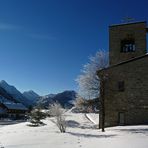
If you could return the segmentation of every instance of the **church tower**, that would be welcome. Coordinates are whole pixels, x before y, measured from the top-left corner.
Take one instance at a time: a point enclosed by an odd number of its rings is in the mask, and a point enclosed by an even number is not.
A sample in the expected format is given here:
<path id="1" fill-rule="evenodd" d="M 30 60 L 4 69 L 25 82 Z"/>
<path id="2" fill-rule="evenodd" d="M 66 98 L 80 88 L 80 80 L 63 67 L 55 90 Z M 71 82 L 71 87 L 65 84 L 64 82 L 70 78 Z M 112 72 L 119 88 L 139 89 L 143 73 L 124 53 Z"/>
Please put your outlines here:
<path id="1" fill-rule="evenodd" d="M 136 57 L 146 54 L 146 35 L 147 30 L 146 28 L 147 26 L 146 22 L 136 22 L 134 23 L 130 23 L 117 25 L 113 25 L 109 27 L 109 59 L 110 65 L 119 64 L 117 63 L 123 62 Z"/>

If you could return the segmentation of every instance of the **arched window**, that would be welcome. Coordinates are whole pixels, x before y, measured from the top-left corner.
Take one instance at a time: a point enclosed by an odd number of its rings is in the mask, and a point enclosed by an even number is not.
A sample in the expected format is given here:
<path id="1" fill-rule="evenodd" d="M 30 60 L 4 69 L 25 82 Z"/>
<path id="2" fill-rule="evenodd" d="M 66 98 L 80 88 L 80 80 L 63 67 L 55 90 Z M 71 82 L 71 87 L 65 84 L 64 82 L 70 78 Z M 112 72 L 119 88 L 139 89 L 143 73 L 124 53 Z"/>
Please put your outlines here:
<path id="1" fill-rule="evenodd" d="M 123 39 L 125 40 L 121 40 L 121 52 L 126 52 L 124 53 L 129 52 L 135 52 L 136 48 L 135 50 L 135 41 L 132 39 Z"/>

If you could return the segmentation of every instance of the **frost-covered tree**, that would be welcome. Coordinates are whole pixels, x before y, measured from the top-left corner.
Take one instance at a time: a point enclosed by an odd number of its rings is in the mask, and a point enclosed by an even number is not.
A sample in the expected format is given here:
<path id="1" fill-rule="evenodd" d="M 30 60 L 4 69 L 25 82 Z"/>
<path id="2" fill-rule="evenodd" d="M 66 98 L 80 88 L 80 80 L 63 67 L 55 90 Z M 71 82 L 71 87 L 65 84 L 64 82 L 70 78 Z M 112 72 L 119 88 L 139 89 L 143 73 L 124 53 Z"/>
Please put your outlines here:
<path id="1" fill-rule="evenodd" d="M 100 81 L 98 77 L 96 72 L 99 70 L 106 68 L 109 64 L 108 52 L 104 50 L 99 50 L 95 55 L 90 57 L 89 60 L 89 62 L 83 66 L 82 73 L 77 77 L 76 81 L 78 84 L 79 93 L 83 98 L 88 99 L 95 98 L 99 96 L 100 92 L 99 93 L 100 85 Z"/>
<path id="2" fill-rule="evenodd" d="M 55 122 L 61 133 L 65 133 L 66 131 L 66 125 L 65 116 L 64 112 L 65 114 L 65 109 L 63 108 L 62 107 L 59 103 L 56 102 L 52 104 L 49 106 L 49 114 L 50 116 L 54 116 L 56 118 L 56 122 Z"/>
<path id="3" fill-rule="evenodd" d="M 77 96 L 74 103 L 75 107 L 77 110 L 77 111 L 82 112 L 86 111 L 86 100 L 80 96 Z"/>

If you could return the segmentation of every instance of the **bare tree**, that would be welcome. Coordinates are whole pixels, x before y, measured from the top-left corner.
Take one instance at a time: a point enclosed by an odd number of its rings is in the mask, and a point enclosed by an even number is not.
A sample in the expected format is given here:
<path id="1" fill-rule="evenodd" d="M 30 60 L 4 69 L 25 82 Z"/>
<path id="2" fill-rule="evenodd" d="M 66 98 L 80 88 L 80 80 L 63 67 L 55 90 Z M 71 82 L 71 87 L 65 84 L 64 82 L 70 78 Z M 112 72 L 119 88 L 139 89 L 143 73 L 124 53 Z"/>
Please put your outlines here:
<path id="1" fill-rule="evenodd" d="M 78 95 L 76 98 L 75 103 L 74 104 L 76 109 L 80 112 L 85 112 L 86 110 L 86 100 L 80 96 Z"/>
<path id="2" fill-rule="evenodd" d="M 79 94 L 86 98 L 86 99 L 99 98 L 98 100 L 100 105 L 99 109 L 102 117 L 102 124 L 101 122 L 102 132 L 106 131 L 104 130 L 105 120 L 105 116 L 104 93 L 104 87 L 106 79 L 106 76 L 104 75 L 98 76 L 97 71 L 101 70 L 109 66 L 109 63 L 108 52 L 103 50 L 100 50 L 93 56 L 89 58 L 89 62 L 83 67 L 82 74 L 78 76 L 78 77 L 76 80 L 79 86 Z"/>
<path id="3" fill-rule="evenodd" d="M 96 73 L 97 71 L 105 68 L 108 67 L 108 52 L 104 50 L 100 50 L 94 55 L 96 56 L 92 56 L 89 58 L 89 62 L 83 66 L 82 73 L 77 77 L 76 82 L 78 83 L 79 89 L 79 94 L 84 98 L 88 99 L 93 98 L 97 98 L 100 94 L 100 80 Z"/>
<path id="4" fill-rule="evenodd" d="M 65 133 L 66 131 L 66 127 L 65 114 L 64 115 L 65 111 L 60 104 L 56 102 L 56 103 L 51 104 L 49 107 L 49 114 L 50 116 L 54 116 L 56 119 L 56 124 L 59 129 L 61 133 Z"/>

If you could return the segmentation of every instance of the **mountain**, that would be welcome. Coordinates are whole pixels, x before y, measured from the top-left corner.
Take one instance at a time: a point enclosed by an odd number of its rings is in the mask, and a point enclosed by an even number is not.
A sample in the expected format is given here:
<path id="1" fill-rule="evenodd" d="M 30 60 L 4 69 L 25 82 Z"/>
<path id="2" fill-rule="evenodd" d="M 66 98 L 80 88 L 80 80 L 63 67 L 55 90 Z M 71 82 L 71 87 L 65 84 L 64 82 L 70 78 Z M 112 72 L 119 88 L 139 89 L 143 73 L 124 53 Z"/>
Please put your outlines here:
<path id="1" fill-rule="evenodd" d="M 12 101 L 16 103 L 18 102 L 10 95 L 10 94 L 6 92 L 6 90 L 1 87 L 0 88 L 0 98 L 4 98 L 10 101 Z M 1 101 L 2 101 L 2 100 L 1 99 Z"/>
<path id="2" fill-rule="evenodd" d="M 26 91 L 22 93 L 13 86 L 9 85 L 6 81 L 2 80 L 1 82 L 0 80 L 0 94 L 1 100 L 5 100 L 3 99 L 5 98 L 10 101 L 12 101 L 18 103 L 20 102 L 21 103 L 25 105 L 26 107 L 38 105 L 42 105 L 44 107 L 48 107 L 49 105 L 50 104 L 54 102 L 59 102 L 63 107 L 67 107 L 69 108 L 73 106 L 73 101 L 75 100 L 77 93 L 74 91 L 65 91 L 61 93 L 45 95 L 46 96 L 39 96 L 38 94 L 31 90 L 30 91 Z"/>
<path id="3" fill-rule="evenodd" d="M 36 102 L 40 96 L 35 92 L 32 90 L 27 91 L 23 92 L 23 96 L 26 97 L 26 98 L 34 103 L 36 103 Z"/>
<path id="4" fill-rule="evenodd" d="M 51 94 L 44 96 L 40 97 L 37 103 L 38 104 L 42 105 L 40 106 L 48 107 L 49 105 L 50 104 L 54 102 L 59 102 L 63 107 L 67 107 L 69 108 L 73 106 L 73 103 L 76 97 L 77 93 L 74 91 L 64 91 L 64 92 L 56 94 Z"/>
<path id="5" fill-rule="evenodd" d="M 6 93 L 12 97 L 12 98 L 18 102 L 19 102 L 25 105 L 25 106 L 29 106 L 32 105 L 32 101 L 28 100 L 27 98 L 23 96 L 24 95 L 13 86 L 9 85 L 6 81 L 2 80 L 1 82 L 0 80 L 0 87 L 4 89 Z"/>

